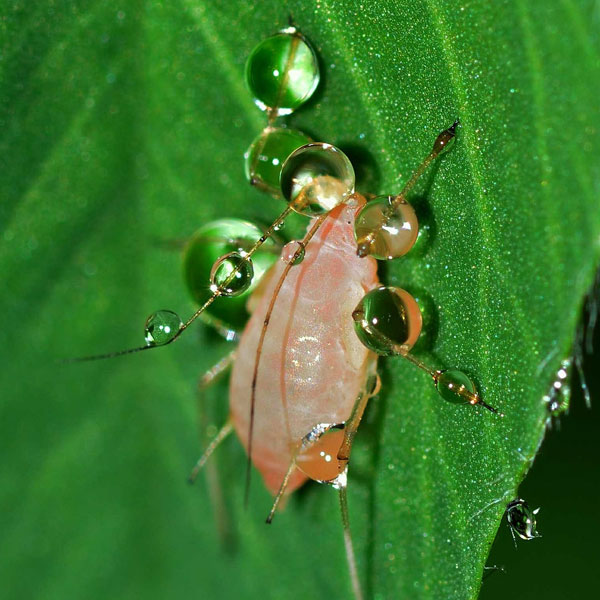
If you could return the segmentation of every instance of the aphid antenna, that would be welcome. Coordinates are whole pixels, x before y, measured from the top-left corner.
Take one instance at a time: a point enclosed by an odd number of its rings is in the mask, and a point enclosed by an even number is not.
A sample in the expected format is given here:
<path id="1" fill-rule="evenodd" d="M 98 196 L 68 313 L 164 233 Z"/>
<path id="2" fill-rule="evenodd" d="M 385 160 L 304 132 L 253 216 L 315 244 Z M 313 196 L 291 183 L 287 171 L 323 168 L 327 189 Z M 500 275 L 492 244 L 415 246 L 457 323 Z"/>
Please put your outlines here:
<path id="1" fill-rule="evenodd" d="M 347 466 L 337 479 L 335 485 L 339 492 L 339 497 L 344 536 L 344 542 L 352 586 L 354 594 L 356 600 L 363 600 L 363 596 L 361 588 L 351 534 L 348 506 L 347 493 Z"/>
<path id="2" fill-rule="evenodd" d="M 281 113 L 278 107 L 282 105 L 283 98 L 288 88 L 289 75 L 292 70 L 299 45 L 303 40 L 303 37 L 291 23 L 288 28 L 284 29 L 284 32 L 292 36 L 291 46 L 290 44 L 289 52 L 285 66 L 283 70 L 283 77 L 279 85 L 278 94 L 274 107 L 267 109 L 268 126 L 272 126 L 276 119 Z"/>
<path id="3" fill-rule="evenodd" d="M 246 507 L 248 506 L 252 467 L 252 454 L 253 436 L 255 416 L 256 392 L 259 365 L 265 338 L 269 323 L 274 307 L 276 301 L 282 286 L 287 276 L 299 257 L 302 255 L 309 243 L 327 217 L 328 213 L 324 213 L 317 217 L 300 243 L 293 256 L 287 263 L 278 281 L 271 298 L 265 317 L 257 347 L 251 389 L 250 415 L 248 439 L 245 492 L 244 503 Z M 288 430 L 290 425 L 286 423 Z"/>
<path id="4" fill-rule="evenodd" d="M 361 238 L 357 240 L 357 252 L 358 256 L 364 257 L 369 254 L 369 250 L 380 232 L 394 216 L 399 206 L 407 203 L 406 197 L 414 187 L 433 161 L 439 156 L 447 151 L 451 146 L 454 140 L 457 128 L 461 121 L 457 119 L 450 127 L 440 133 L 436 139 L 430 152 L 416 169 L 398 194 L 392 198 L 390 204 L 383 212 L 381 221 L 378 225 L 374 226 L 370 232 Z"/>
<path id="5" fill-rule="evenodd" d="M 207 310 L 218 297 L 226 295 L 227 288 L 236 277 L 241 270 L 248 264 L 255 253 L 274 233 L 287 217 L 293 210 L 293 203 L 290 203 L 286 208 L 274 221 L 257 241 L 252 246 L 249 250 L 241 255 L 242 259 L 237 265 L 233 266 L 231 271 L 227 278 L 218 286 L 213 284 L 210 288 L 212 294 L 190 318 L 186 322 L 181 323 L 177 331 L 173 334 L 171 338 L 159 344 L 148 344 L 144 346 L 113 352 L 87 356 L 64 359 L 60 363 L 70 363 L 91 361 L 108 359 L 161 347 L 171 344 L 180 337 L 183 332 L 199 317 Z"/>

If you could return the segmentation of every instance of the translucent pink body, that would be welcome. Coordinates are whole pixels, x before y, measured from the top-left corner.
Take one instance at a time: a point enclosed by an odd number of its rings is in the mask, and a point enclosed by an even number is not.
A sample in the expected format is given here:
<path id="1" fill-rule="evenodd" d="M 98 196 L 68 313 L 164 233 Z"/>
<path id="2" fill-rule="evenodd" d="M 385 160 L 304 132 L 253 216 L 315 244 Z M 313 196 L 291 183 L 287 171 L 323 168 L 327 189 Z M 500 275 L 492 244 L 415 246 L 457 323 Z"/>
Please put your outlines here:
<path id="1" fill-rule="evenodd" d="M 365 293 L 377 285 L 376 260 L 357 256 L 353 228 L 356 207 L 342 205 L 332 211 L 307 247 L 303 262 L 292 267 L 279 293 L 265 338 L 257 378 L 252 457 L 255 466 L 260 471 L 269 490 L 276 493 L 288 468 L 298 442 L 318 423 L 345 423 L 365 381 L 369 352 L 360 342 L 354 331 L 352 312 Z M 242 335 L 230 382 L 230 405 L 232 421 L 240 439 L 247 450 L 250 417 L 251 389 L 257 346 L 266 314 L 274 289 L 285 266 L 284 261 L 278 261 L 273 267 L 257 305 Z M 300 486 L 307 478 L 297 469 L 288 483 L 288 493 Z"/>

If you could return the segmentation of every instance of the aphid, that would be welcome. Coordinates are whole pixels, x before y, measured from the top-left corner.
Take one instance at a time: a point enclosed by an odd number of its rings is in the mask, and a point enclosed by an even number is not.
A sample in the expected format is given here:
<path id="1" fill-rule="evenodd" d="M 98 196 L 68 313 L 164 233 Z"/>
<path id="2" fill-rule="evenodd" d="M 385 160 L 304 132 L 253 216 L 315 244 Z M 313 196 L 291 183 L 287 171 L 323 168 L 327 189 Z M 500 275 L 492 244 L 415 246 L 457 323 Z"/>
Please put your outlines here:
<path id="1" fill-rule="evenodd" d="M 529 505 L 523 499 L 517 498 L 508 504 L 506 510 L 507 521 L 516 547 L 516 539 L 515 534 L 524 540 L 530 540 L 541 536 L 537 531 L 536 516 L 539 512 L 540 508 L 534 510 L 530 509 Z"/>
<path id="2" fill-rule="evenodd" d="M 250 223 L 229 219 L 204 226 L 188 244 L 184 261 L 187 284 L 201 308 L 185 322 L 171 311 L 157 311 L 146 322 L 146 346 L 102 356 L 114 356 L 172 343 L 200 315 L 232 340 L 235 328 L 243 325 L 244 304 L 248 301 L 252 313 L 235 352 L 206 374 L 205 383 L 233 363 L 230 385 L 230 416 L 191 472 L 192 481 L 215 449 L 234 430 L 248 452 L 247 492 L 252 462 L 275 497 L 267 522 L 271 522 L 281 499 L 309 479 L 332 485 L 339 493 L 346 552 L 355 597 L 362 597 L 350 532 L 347 497 L 347 474 L 352 445 L 369 398 L 378 393 L 381 384 L 376 371 L 378 356 L 402 356 L 430 375 L 441 397 L 448 402 L 476 405 L 497 412 L 482 400 L 469 376 L 457 369 L 440 370 L 430 367 L 410 352 L 422 329 L 421 309 L 407 291 L 379 283 L 376 260 L 398 259 L 412 248 L 418 233 L 418 220 L 406 197 L 430 164 L 454 143 L 458 121 L 438 135 L 430 152 L 398 194 L 366 199 L 356 191 L 353 165 L 341 150 L 330 144 L 311 141 L 305 134 L 275 125 L 277 118 L 294 111 L 311 96 L 319 82 L 318 62 L 310 43 L 292 26 L 258 44 L 246 64 L 246 80 L 258 107 L 267 113 L 268 123 L 246 152 L 246 174 L 251 184 L 286 201 L 288 206 L 264 233 Z M 292 211 L 311 218 L 305 236 L 286 245 L 277 261 L 277 245 L 271 238 Z"/>

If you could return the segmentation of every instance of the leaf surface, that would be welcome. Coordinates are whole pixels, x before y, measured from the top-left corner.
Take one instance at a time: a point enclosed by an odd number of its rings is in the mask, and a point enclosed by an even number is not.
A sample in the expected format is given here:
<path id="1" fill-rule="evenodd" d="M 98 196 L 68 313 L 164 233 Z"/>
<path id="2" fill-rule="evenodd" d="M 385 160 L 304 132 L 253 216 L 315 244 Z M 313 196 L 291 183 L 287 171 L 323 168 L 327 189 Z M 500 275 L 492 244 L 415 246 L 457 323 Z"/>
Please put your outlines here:
<path id="1" fill-rule="evenodd" d="M 155 240 L 184 238 L 209 219 L 232 216 L 268 222 L 282 207 L 248 186 L 244 179 L 242 154 L 266 122 L 243 85 L 244 61 L 256 43 L 286 24 L 289 13 L 318 50 L 323 76 L 317 96 L 288 121 L 291 125 L 346 149 L 355 162 L 364 190 L 394 194 L 428 151 L 437 134 L 459 117 L 462 125 L 456 147 L 430 170 L 411 199 L 430 236 L 420 250 L 382 268 L 382 280 L 413 292 L 431 309 L 418 355 L 439 367 L 458 367 L 473 376 L 485 400 L 505 413 L 505 418 L 441 402 L 426 375 L 399 359 L 380 362 L 384 389 L 368 410 L 350 470 L 350 512 L 363 585 L 369 598 L 476 598 L 485 560 L 507 502 L 514 497 L 543 437 L 547 415 L 544 399 L 561 361 L 571 353 L 582 298 L 593 278 L 600 252 L 597 82 L 600 68 L 593 1 L 457 3 L 447 1 L 307 2 L 137 2 L 118 7 L 111 3 L 4 2 L 2 9 L 0 204 L 2 295 L 2 438 L 0 579 L 11 597 L 181 598 L 197 592 L 208 598 L 350 597 L 335 492 L 313 484 L 298 492 L 268 530 L 263 524 L 271 501 L 256 477 L 249 510 L 242 508 L 244 454 L 232 439 L 219 452 L 208 475 L 221 483 L 216 498 L 205 481 L 190 489 L 184 478 L 199 453 L 194 399 L 196 379 L 229 348 L 201 326 L 167 349 L 105 362 L 62 366 L 53 359 L 138 346 L 145 316 L 163 306 L 191 314 L 177 254 L 165 251 Z M 227 388 L 223 381 L 204 398 L 213 423 L 226 418 Z"/>

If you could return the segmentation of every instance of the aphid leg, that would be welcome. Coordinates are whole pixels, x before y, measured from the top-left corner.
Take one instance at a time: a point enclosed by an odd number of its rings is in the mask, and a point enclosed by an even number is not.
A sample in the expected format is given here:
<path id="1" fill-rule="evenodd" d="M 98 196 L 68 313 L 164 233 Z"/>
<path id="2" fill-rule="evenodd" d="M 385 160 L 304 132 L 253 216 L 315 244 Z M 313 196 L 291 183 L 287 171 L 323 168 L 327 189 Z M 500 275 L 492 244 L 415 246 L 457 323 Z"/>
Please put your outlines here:
<path id="1" fill-rule="evenodd" d="M 239 342 L 240 333 L 234 329 L 222 320 L 208 313 L 204 313 L 200 316 L 200 320 L 205 324 L 213 329 L 228 342 Z"/>
<path id="2" fill-rule="evenodd" d="M 233 431 L 233 424 L 228 420 L 218 432 L 207 447 L 202 455 L 198 460 L 191 472 L 188 479 L 189 483 L 193 484 L 198 474 L 212 454 L 220 445 Z"/>
<path id="3" fill-rule="evenodd" d="M 253 435 L 255 414 L 256 392 L 259 365 L 265 337 L 276 300 L 287 275 L 299 258 L 326 218 L 328 213 L 325 213 L 316 218 L 300 244 L 291 259 L 286 265 L 279 279 L 275 288 L 266 313 L 257 348 L 252 381 L 251 386 L 251 394 L 249 428 L 248 440 L 246 477 L 245 490 L 245 504 L 248 504 L 251 477 Z"/>
<path id="4" fill-rule="evenodd" d="M 371 354 L 367 378 L 364 389 L 359 393 L 350 416 L 344 427 L 344 435 L 342 443 L 338 451 L 337 458 L 341 466 L 345 466 L 333 484 L 339 492 L 339 497 L 344 537 L 344 541 L 349 572 L 354 593 L 357 600 L 362 600 L 362 592 L 358 575 L 354 550 L 351 534 L 349 516 L 347 496 L 347 478 L 348 464 L 353 442 L 369 399 L 378 393 L 381 386 L 380 379 L 376 371 L 376 361 Z"/>
<path id="5" fill-rule="evenodd" d="M 454 369 L 444 370 L 434 369 L 425 364 L 424 362 L 409 353 L 408 349 L 400 349 L 399 354 L 424 371 L 431 376 L 438 392 L 442 398 L 450 402 L 456 403 L 461 402 L 480 406 L 493 413 L 498 414 L 503 417 L 504 413 L 498 413 L 497 409 L 486 403 L 481 397 L 468 377 L 460 371 Z"/>
<path id="6" fill-rule="evenodd" d="M 372 253 L 372 248 L 379 238 L 382 231 L 386 226 L 397 214 L 401 210 L 402 206 L 407 204 L 406 197 L 433 161 L 451 146 L 456 134 L 456 129 L 459 124 L 458 119 L 450 127 L 439 134 L 434 143 L 431 151 L 417 168 L 399 193 L 395 196 L 389 198 L 388 204 L 382 213 L 380 221 L 374 224 L 369 231 L 357 238 L 357 254 L 362 257 Z M 398 255 L 406 253 L 404 251 Z"/>
<path id="7" fill-rule="evenodd" d="M 273 518 L 281 499 L 284 495 L 291 475 L 296 468 L 296 456 L 294 455 L 293 459 L 292 459 L 284 477 L 281 484 L 268 517 L 266 519 L 266 524 L 271 524 Z"/>
<path id="8" fill-rule="evenodd" d="M 346 466 L 348 463 L 353 442 L 369 399 L 373 396 L 377 394 L 381 386 L 379 375 L 377 373 L 375 355 L 370 355 L 369 360 L 367 379 L 364 388 L 359 394 L 354 404 L 351 414 L 345 424 L 343 441 L 338 451 L 337 459 Z"/>
<path id="9" fill-rule="evenodd" d="M 172 252 L 181 252 L 186 246 L 191 238 L 162 238 L 156 237 L 152 239 L 152 241 L 155 247 L 162 250 Z"/>
<path id="10" fill-rule="evenodd" d="M 348 566 L 353 590 L 356 600 L 362 600 L 363 598 L 356 562 L 350 527 L 347 496 L 347 467 L 338 477 L 334 486 L 338 489 L 344 537 L 344 542 Z"/>
<path id="11" fill-rule="evenodd" d="M 368 292 L 358 304 L 352 313 L 356 333 L 363 344 L 375 353 L 385 356 L 401 356 L 428 374 L 432 379 L 437 391 L 442 398 L 450 403 L 478 405 L 494 413 L 499 412 L 481 398 L 474 384 L 466 374 L 456 369 L 439 370 L 429 366 L 409 352 L 418 338 L 421 330 L 422 320 L 420 309 L 415 299 L 407 292 L 399 288 L 381 286 Z"/>
<path id="12" fill-rule="evenodd" d="M 229 369 L 235 358 L 236 350 L 233 350 L 224 357 L 204 373 L 199 380 L 197 390 L 197 405 L 198 423 L 200 423 L 203 412 L 203 399 L 204 391 L 223 374 Z M 221 428 L 208 445 L 204 452 L 196 463 L 188 478 L 189 483 L 193 484 L 198 474 L 214 451 L 228 436 L 233 430 L 233 424 L 228 420 Z"/>
<path id="13" fill-rule="evenodd" d="M 205 478 L 207 483 L 210 501 L 212 506 L 215 521 L 221 542 L 223 547 L 229 547 L 231 542 L 232 530 L 230 517 L 225 507 L 223 490 L 216 463 L 208 460 L 216 449 L 230 434 L 234 430 L 229 418 L 208 444 L 204 452 L 195 465 L 188 478 L 188 483 L 193 484 L 200 471 L 204 470 Z M 235 357 L 236 350 L 233 350 L 202 375 L 198 381 L 196 397 L 197 420 L 199 437 L 201 444 L 205 444 L 204 433 L 207 429 L 208 421 L 204 401 L 204 393 L 206 389 L 228 370 Z"/>

